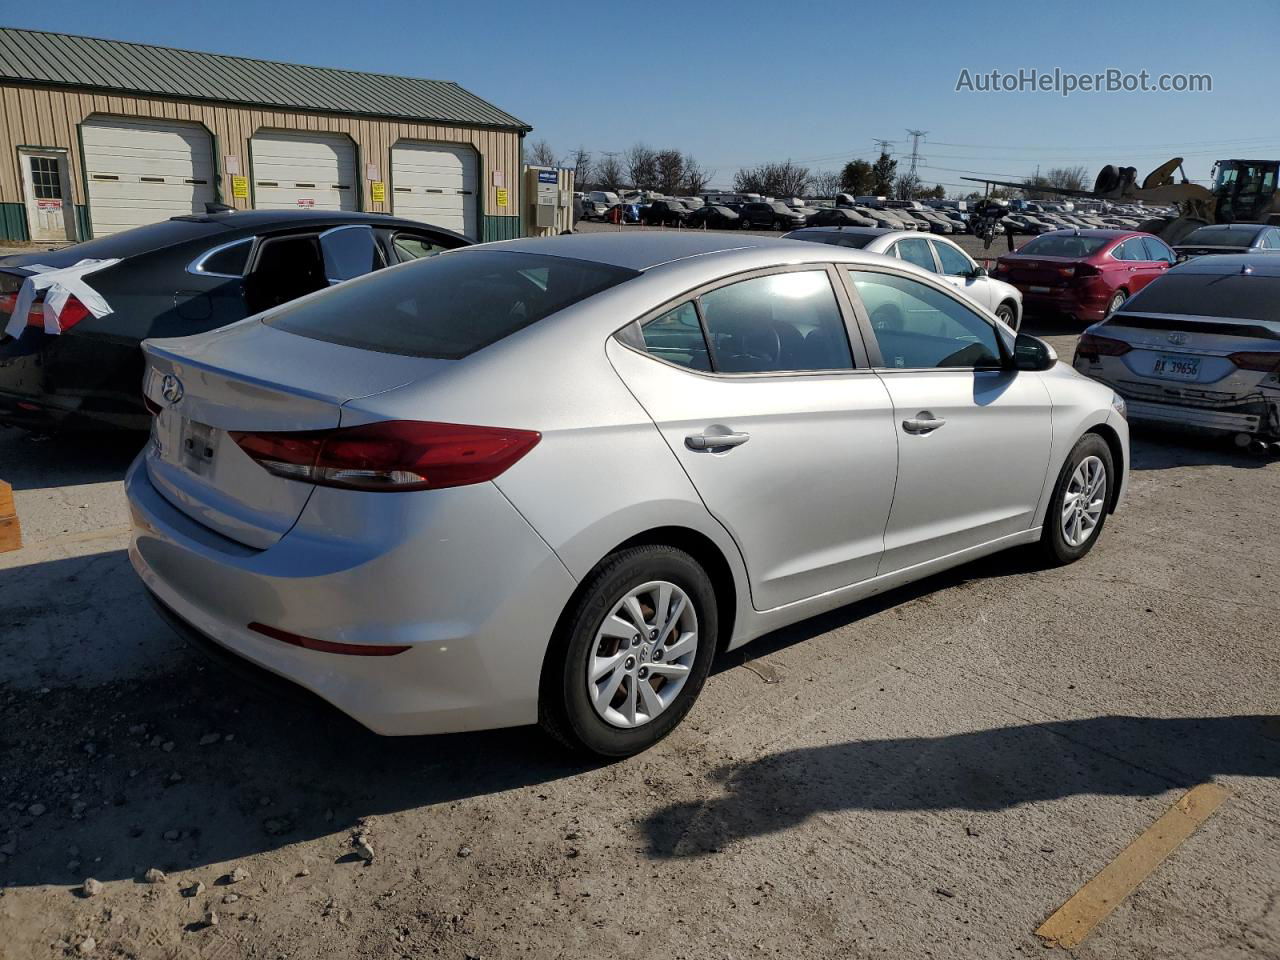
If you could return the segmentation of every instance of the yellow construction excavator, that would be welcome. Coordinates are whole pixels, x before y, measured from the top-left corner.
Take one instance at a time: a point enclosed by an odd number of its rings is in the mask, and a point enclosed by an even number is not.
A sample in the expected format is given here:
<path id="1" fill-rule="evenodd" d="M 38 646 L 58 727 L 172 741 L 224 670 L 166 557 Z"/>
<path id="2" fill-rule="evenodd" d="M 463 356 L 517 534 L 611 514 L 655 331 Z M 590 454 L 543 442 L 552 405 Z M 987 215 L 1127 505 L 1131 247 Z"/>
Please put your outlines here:
<path id="1" fill-rule="evenodd" d="M 1190 182 L 1182 168 L 1183 158 L 1175 157 L 1155 169 L 1138 184 L 1136 168 L 1107 165 L 1100 172 L 1091 191 L 1035 186 L 1034 192 L 1071 197 L 1178 207 L 1178 217 L 1155 217 L 1141 224 L 1140 229 L 1156 234 L 1170 244 L 1175 244 L 1197 227 L 1209 224 L 1241 222 L 1280 224 L 1280 196 L 1277 192 L 1280 175 L 1280 160 L 1219 160 L 1214 164 L 1212 189 Z M 1024 189 L 1028 186 L 1023 183 L 964 177 L 974 182 Z"/>

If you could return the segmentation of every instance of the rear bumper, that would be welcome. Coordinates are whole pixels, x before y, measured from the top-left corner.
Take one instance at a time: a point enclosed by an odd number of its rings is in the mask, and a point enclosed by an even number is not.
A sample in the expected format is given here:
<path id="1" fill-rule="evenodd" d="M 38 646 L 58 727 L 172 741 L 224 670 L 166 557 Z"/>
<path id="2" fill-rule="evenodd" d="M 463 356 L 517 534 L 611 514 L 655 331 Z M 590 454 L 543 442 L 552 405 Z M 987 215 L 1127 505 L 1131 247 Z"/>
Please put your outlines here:
<path id="1" fill-rule="evenodd" d="M 1257 434 L 1268 432 L 1261 430 L 1263 419 L 1259 414 L 1129 400 L 1127 404 L 1130 420 L 1164 423 L 1197 429 L 1217 432 Z"/>
<path id="2" fill-rule="evenodd" d="M 131 564 L 172 622 L 217 648 L 312 692 L 379 734 L 394 735 L 441 733 L 535 723 L 541 664 L 554 626 L 576 584 L 551 550 L 491 483 L 418 494 L 365 494 L 379 499 L 362 535 L 327 531 L 331 519 L 360 505 L 345 491 L 317 489 L 295 528 L 266 550 L 254 550 L 222 537 L 172 507 L 150 482 L 143 454 L 131 466 L 125 484 L 135 529 L 129 551 Z M 247 629 L 254 621 L 308 637 L 349 644 L 404 644 L 411 649 L 393 656 L 350 656 L 295 647 Z"/>
<path id="3" fill-rule="evenodd" d="M 1069 314 L 1082 321 L 1095 322 L 1105 318 L 1109 300 L 1109 294 L 1094 294 L 1068 289 L 1057 290 L 1051 287 L 1049 293 L 1031 292 L 1029 286 L 1018 285 L 1023 294 L 1024 310 L 1030 312 Z"/>

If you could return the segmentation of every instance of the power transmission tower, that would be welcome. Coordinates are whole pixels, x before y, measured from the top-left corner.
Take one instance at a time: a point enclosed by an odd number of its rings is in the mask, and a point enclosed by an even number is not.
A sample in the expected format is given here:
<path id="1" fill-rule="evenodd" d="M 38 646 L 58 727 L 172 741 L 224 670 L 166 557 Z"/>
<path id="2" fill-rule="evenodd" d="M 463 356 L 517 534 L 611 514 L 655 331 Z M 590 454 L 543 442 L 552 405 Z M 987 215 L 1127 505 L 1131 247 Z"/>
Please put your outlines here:
<path id="1" fill-rule="evenodd" d="M 922 156 L 920 156 L 918 150 L 920 139 L 927 135 L 927 131 L 908 129 L 908 134 L 912 136 L 912 151 L 910 155 L 910 167 L 908 176 L 913 180 L 916 178 L 917 168 L 917 163 L 927 160 Z"/>
<path id="2" fill-rule="evenodd" d="M 886 154 L 890 153 L 890 148 L 894 142 L 894 141 L 886 139 L 874 139 L 873 142 L 879 147 L 881 154 Z"/>

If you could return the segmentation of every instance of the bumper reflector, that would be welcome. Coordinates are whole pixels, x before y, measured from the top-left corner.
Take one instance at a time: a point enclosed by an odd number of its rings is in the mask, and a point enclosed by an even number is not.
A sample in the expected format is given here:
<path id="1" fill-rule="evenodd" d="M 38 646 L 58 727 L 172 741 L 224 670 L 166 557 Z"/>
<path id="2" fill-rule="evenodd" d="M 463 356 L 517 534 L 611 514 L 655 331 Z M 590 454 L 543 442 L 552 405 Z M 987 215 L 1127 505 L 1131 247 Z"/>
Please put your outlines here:
<path id="1" fill-rule="evenodd" d="M 252 630 L 260 634 L 285 643 L 316 651 L 343 655 L 360 656 L 392 656 L 411 649 L 408 645 L 371 645 L 334 642 L 306 637 L 256 622 L 247 625 Z"/>

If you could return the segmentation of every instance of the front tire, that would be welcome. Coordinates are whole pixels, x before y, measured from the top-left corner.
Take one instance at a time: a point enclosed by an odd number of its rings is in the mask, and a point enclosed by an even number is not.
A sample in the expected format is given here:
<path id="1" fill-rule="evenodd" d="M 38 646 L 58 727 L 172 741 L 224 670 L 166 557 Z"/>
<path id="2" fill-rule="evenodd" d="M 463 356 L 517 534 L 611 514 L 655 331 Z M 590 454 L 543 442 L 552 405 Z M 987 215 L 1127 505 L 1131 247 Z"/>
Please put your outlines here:
<path id="1" fill-rule="evenodd" d="M 539 702 L 539 723 L 546 732 L 574 751 L 616 758 L 640 753 L 670 733 L 691 709 L 710 671 L 717 644 L 717 610 L 712 582 L 698 562 L 686 552 L 662 544 L 623 549 L 605 559 L 589 577 L 560 624 L 544 664 Z"/>
<path id="2" fill-rule="evenodd" d="M 1043 559 L 1052 566 L 1066 565 L 1080 559 L 1090 551 L 1100 535 L 1108 513 L 1114 482 L 1114 463 L 1109 446 L 1098 434 L 1088 432 L 1078 441 L 1064 463 L 1046 512 L 1040 544 Z"/>
<path id="3" fill-rule="evenodd" d="M 1016 332 L 1019 328 L 1019 325 L 1016 311 L 1013 306 L 1006 302 L 999 305 L 996 309 L 995 314 L 999 319 Z"/>

